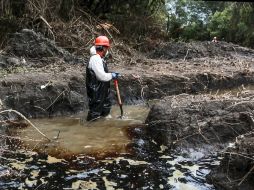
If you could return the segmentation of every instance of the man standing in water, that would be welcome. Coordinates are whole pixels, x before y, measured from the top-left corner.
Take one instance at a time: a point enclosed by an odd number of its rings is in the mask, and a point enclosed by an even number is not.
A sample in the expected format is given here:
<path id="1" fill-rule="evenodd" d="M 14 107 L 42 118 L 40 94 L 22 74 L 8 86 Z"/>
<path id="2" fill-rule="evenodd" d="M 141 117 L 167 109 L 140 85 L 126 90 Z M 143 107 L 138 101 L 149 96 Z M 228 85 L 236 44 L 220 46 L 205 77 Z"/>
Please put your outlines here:
<path id="1" fill-rule="evenodd" d="M 110 112 L 111 107 L 110 92 L 110 80 L 118 78 L 119 73 L 108 73 L 108 70 L 105 58 L 108 53 L 108 50 L 110 47 L 109 39 L 105 36 L 100 36 L 95 39 L 95 44 L 90 50 L 91 57 L 88 64 L 86 68 L 86 84 L 88 100 L 89 105 L 89 109 L 87 117 L 87 121 L 93 121 L 101 117 L 106 117 Z"/>

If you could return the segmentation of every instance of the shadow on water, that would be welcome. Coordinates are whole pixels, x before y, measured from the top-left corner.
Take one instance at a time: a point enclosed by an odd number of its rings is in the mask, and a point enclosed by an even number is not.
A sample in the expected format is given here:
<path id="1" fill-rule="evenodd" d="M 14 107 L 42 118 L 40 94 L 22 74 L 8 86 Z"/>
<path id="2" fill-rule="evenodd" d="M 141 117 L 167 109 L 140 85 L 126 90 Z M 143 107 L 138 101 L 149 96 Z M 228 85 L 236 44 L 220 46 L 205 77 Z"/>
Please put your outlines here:
<path id="1" fill-rule="evenodd" d="M 180 190 L 185 189 L 212 190 L 214 187 L 206 183 L 205 177 L 209 172 L 211 167 L 218 164 L 218 157 L 206 157 L 200 160 L 195 161 L 171 153 L 166 146 L 160 145 L 149 146 L 150 156 L 138 155 L 134 152 L 130 153 L 128 145 L 132 143 L 134 137 L 128 132 L 135 129 L 143 131 L 144 127 L 142 125 L 149 111 L 148 108 L 141 106 L 125 106 L 125 120 L 118 119 L 119 113 L 118 107 L 114 107 L 111 114 L 113 118 L 105 119 L 101 119 L 96 122 L 90 123 L 81 123 L 79 119 L 85 117 L 84 113 L 67 118 L 37 119 L 31 120 L 42 132 L 52 139 L 60 133 L 58 138 L 52 144 L 46 143 L 44 139 L 31 127 L 18 129 L 12 134 L 18 134 L 25 148 L 11 149 L 7 147 L 1 152 L 0 161 L 0 189 L 109 189 L 173 189 Z M 141 137 L 137 146 L 145 146 Z M 9 143 L 14 141 L 9 140 Z"/>

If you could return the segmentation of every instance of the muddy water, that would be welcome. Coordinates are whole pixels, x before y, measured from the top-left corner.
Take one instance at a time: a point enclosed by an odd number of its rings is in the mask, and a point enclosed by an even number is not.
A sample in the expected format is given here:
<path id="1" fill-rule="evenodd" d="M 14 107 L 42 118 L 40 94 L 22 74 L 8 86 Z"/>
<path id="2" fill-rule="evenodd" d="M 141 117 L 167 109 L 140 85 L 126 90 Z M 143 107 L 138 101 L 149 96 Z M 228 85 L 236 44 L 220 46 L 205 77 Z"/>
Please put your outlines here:
<path id="1" fill-rule="evenodd" d="M 92 123 L 82 122 L 85 114 L 76 115 L 68 118 L 37 119 L 31 120 L 42 132 L 52 139 L 59 134 L 59 137 L 48 144 L 32 127 L 22 129 L 17 131 L 20 135 L 22 139 L 31 139 L 22 141 L 30 151 L 19 150 L 12 152 L 8 150 L 0 156 L 0 172 L 5 173 L 10 173 L 9 177 L 0 178 L 0 189 L 169 189 L 180 190 L 184 189 L 189 190 L 214 190 L 213 186 L 206 183 L 205 177 L 209 172 L 213 165 L 218 165 L 218 161 L 217 157 L 207 157 L 195 160 L 176 155 L 171 153 L 166 146 L 155 144 L 150 149 L 147 157 L 142 155 L 142 153 L 128 154 L 125 148 L 130 141 L 126 132 L 126 128 L 133 127 L 134 130 L 140 124 L 144 122 L 149 110 L 146 106 L 124 106 L 125 118 L 122 120 L 118 118 L 120 112 L 118 107 L 113 107 L 111 114 L 112 118 L 102 119 Z M 105 153 L 106 157 L 100 160 L 86 154 L 97 152 Z M 111 157 L 109 152 L 114 152 L 121 153 L 116 156 Z M 138 144 L 142 147 L 144 144 L 141 137 Z M 68 154 L 76 154 L 70 159 L 65 156 Z"/>
<path id="2" fill-rule="evenodd" d="M 18 131 L 19 136 L 23 139 L 36 139 L 37 141 L 24 141 L 24 145 L 30 149 L 42 151 L 45 151 L 50 154 L 56 156 L 65 156 L 65 154 L 93 154 L 120 153 L 126 153 L 126 146 L 130 141 L 126 134 L 126 127 L 128 127 L 143 123 L 148 113 L 149 109 L 145 106 L 124 106 L 124 115 L 123 119 L 119 118 L 120 111 L 118 106 L 113 106 L 110 116 L 106 118 L 101 118 L 94 122 L 86 122 L 85 118 L 87 113 L 83 113 L 69 117 L 58 117 L 50 119 L 34 119 L 30 121 L 49 138 L 54 140 L 48 144 L 45 140 L 34 128 L 30 127 Z M 38 143 L 38 139 L 42 141 Z"/>

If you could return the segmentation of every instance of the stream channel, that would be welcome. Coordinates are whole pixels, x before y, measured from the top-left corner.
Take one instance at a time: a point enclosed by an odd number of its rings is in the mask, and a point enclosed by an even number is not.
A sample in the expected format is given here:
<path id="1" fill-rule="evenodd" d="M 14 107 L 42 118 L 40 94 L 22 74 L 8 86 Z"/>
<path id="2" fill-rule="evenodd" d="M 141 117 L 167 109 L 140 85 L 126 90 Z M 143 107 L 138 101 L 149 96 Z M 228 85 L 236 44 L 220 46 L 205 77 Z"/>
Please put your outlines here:
<path id="1" fill-rule="evenodd" d="M 1 163 L 0 170 L 1 176 L 9 172 L 8 177 L 0 177 L 0 189 L 150 189 L 201 190 L 211 190 L 215 188 L 212 185 L 207 183 L 205 177 L 210 171 L 211 167 L 218 165 L 220 159 L 216 154 L 212 155 L 201 155 L 197 152 L 193 153 L 191 157 L 184 157 L 171 152 L 163 145 L 157 145 L 158 149 L 153 151 L 152 157 L 143 158 L 141 153 L 134 152 L 130 150 L 132 146 L 132 136 L 127 132 L 131 129 L 140 130 L 145 127 L 144 123 L 149 111 L 148 107 L 144 105 L 126 106 L 124 108 L 124 119 L 118 119 L 120 112 L 119 107 L 113 106 L 111 113 L 111 118 L 101 119 L 96 122 L 87 122 L 79 118 L 84 118 L 87 113 L 83 113 L 69 117 L 61 117 L 42 119 L 35 119 L 29 120 L 48 137 L 54 141 L 48 143 L 33 127 L 27 127 L 19 129 L 8 129 L 9 134 L 20 138 L 16 139 L 7 139 L 5 143 L 10 146 L 7 150 L 3 152 L 0 158 Z M 144 142 L 141 138 L 135 141 L 139 146 L 144 146 Z"/>

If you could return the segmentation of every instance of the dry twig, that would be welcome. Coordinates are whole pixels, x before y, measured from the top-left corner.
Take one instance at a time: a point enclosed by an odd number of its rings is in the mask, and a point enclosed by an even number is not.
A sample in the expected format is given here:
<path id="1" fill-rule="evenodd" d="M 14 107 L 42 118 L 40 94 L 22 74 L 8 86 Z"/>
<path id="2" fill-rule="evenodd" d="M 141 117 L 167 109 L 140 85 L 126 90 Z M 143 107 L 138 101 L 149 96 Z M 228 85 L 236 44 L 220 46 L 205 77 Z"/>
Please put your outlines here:
<path id="1" fill-rule="evenodd" d="M 55 41 L 55 37 L 53 32 L 52 29 L 51 31 L 52 27 L 46 20 L 46 19 L 41 16 L 38 17 L 45 23 L 48 28 L 48 29 L 50 32 L 52 36 L 54 41 Z"/>
<path id="2" fill-rule="evenodd" d="M 20 116 L 26 121 L 34 128 L 37 130 L 35 131 L 37 131 L 44 137 L 48 140 L 51 141 L 47 136 L 43 133 L 29 120 L 22 114 L 19 112 L 15 110 L 9 109 L 10 110 L 5 110 L 0 112 L 0 114 L 13 112 L 19 115 Z"/>
<path id="3" fill-rule="evenodd" d="M 48 110 L 51 106 L 55 104 L 55 103 L 58 99 L 66 90 L 63 90 L 57 97 L 45 110 Z"/>
<path id="4" fill-rule="evenodd" d="M 184 62 L 185 61 L 188 55 L 190 49 L 188 49 L 184 58 Z"/>
<path id="5" fill-rule="evenodd" d="M 224 152 L 224 154 L 230 154 L 240 156 L 254 161 L 254 158 L 251 157 L 246 155 L 234 152 Z"/>

